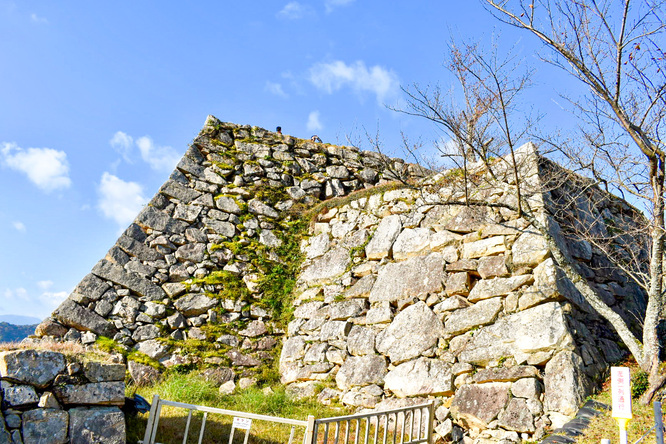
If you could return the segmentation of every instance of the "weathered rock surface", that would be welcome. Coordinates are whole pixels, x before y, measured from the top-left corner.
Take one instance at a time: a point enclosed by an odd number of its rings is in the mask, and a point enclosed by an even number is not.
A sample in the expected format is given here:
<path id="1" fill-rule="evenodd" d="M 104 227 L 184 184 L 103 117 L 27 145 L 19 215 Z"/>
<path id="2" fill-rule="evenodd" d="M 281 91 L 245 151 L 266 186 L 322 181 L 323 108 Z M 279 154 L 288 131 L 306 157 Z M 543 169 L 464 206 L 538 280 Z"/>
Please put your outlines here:
<path id="1" fill-rule="evenodd" d="M 29 443 L 60 444 L 64 444 L 68 442 L 69 413 L 63 410 L 45 409 L 35 409 L 27 411 L 22 414 L 22 420 L 23 424 L 22 431 L 23 443 Z"/>
<path id="2" fill-rule="evenodd" d="M 0 377 L 9 380 L 19 383 L 26 383 L 40 388 L 44 388 L 50 384 L 56 376 L 65 369 L 66 363 L 64 356 L 59 353 L 40 350 L 32 350 L 28 349 L 3 352 L 0 353 Z"/>
<path id="3" fill-rule="evenodd" d="M 54 392 L 60 401 L 65 404 L 92 405 L 123 405 L 124 401 L 124 382 L 120 381 L 113 381 L 109 382 L 101 382 L 78 385 L 67 384 L 63 386 L 54 386 Z"/>
<path id="4" fill-rule="evenodd" d="M 518 363 L 531 362 L 530 358 L 533 357 L 537 360 L 544 359 L 544 354 L 553 353 L 555 350 L 571 346 L 573 340 L 568 330 L 562 309 L 558 303 L 553 302 L 540 305 L 504 318 L 491 325 L 478 330 L 468 345 L 461 353 L 459 358 L 463 361 L 479 365 L 487 365 L 490 361 L 497 360 L 505 356 L 513 356 Z"/>
<path id="5" fill-rule="evenodd" d="M 415 257 L 403 262 L 395 263 L 389 263 L 380 270 L 376 281 L 369 295 L 370 302 L 387 301 L 391 302 L 420 294 L 435 293 L 442 291 L 443 268 L 444 264 L 443 259 L 439 253 L 434 253 L 425 257 Z"/>
<path id="6" fill-rule="evenodd" d="M 440 320 L 423 302 L 418 302 L 399 313 L 390 325 L 377 336 L 376 347 L 379 352 L 388 356 L 394 365 L 418 357 L 424 352 L 437 344 L 438 338 L 443 335 L 444 329 Z"/>
<path id="7" fill-rule="evenodd" d="M 369 259 L 380 259 L 389 256 L 392 247 L 400 232 L 402 225 L 399 215 L 392 215 L 382 219 L 377 228 L 372 238 L 365 249 L 366 257 Z"/>
<path id="8" fill-rule="evenodd" d="M 570 351 L 561 351 L 550 360 L 546 366 L 544 379 L 545 391 L 545 398 L 544 407 L 549 411 L 556 411 L 569 416 L 574 415 L 589 393 L 590 387 L 589 381 L 583 371 L 583 363 L 581 358 L 576 354 Z"/>
<path id="9" fill-rule="evenodd" d="M 369 355 L 365 356 L 355 356 L 349 357 L 341 367 L 336 376 L 336 381 L 338 388 L 345 390 L 355 386 L 364 386 L 372 384 L 382 384 L 387 371 L 387 364 L 383 357 L 376 355 Z"/>
<path id="10" fill-rule="evenodd" d="M 385 380 L 385 388 L 390 389 L 397 397 L 426 396 L 431 395 L 448 396 L 453 394 L 453 383 L 451 370 L 451 366 L 435 359 L 419 358 L 414 360 L 403 363 L 397 366 L 386 375 Z"/>
<path id="11" fill-rule="evenodd" d="M 123 444 L 126 442 L 125 435 L 125 419 L 123 413 L 116 407 L 78 407 L 70 410 L 69 432 L 71 439 L 71 444 L 94 444 L 98 443 L 113 444 Z"/>
<path id="12" fill-rule="evenodd" d="M 505 383 L 486 383 L 488 384 L 465 385 L 458 390 L 451 406 L 451 414 L 458 420 L 468 427 L 479 429 L 484 428 L 493 420 L 494 420 L 505 407 L 509 401 L 509 384 Z"/>

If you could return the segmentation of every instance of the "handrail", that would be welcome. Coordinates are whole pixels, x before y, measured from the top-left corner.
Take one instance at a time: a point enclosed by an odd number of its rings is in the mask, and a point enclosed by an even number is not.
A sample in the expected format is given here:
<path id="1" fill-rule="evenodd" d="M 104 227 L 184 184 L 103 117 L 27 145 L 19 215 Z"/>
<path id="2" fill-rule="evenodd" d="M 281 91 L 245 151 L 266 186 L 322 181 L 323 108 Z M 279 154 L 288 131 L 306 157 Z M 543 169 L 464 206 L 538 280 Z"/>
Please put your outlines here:
<path id="1" fill-rule="evenodd" d="M 203 406 L 159 399 L 160 404 L 176 407 L 184 408 L 192 410 L 221 414 L 259 420 L 263 420 L 293 425 L 307 427 L 308 421 L 277 417 L 230 410 Z"/>
<path id="2" fill-rule="evenodd" d="M 361 414 L 354 414 L 350 415 L 327 418 L 316 419 L 316 422 L 321 423 L 325 423 L 345 421 L 349 420 L 358 419 L 387 414 L 399 413 L 407 411 L 422 409 L 430 406 L 433 402 L 429 402 L 423 404 L 410 406 L 387 410 L 377 411 Z"/>

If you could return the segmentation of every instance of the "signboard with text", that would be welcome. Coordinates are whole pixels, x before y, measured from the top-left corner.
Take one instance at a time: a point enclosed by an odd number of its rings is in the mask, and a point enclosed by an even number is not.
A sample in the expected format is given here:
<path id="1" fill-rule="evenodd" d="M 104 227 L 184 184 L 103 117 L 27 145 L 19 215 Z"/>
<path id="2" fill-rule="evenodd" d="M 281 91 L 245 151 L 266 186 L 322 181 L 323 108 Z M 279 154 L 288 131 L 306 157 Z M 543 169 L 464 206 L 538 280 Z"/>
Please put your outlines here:
<path id="1" fill-rule="evenodd" d="M 234 417 L 232 427 L 236 429 L 238 429 L 249 430 L 250 428 L 252 423 L 252 419 L 240 417 Z"/>
<path id="2" fill-rule="evenodd" d="M 629 368 L 625 367 L 611 367 L 611 381 L 612 403 L 612 418 L 621 418 L 632 419 L 631 391 L 631 381 Z"/>

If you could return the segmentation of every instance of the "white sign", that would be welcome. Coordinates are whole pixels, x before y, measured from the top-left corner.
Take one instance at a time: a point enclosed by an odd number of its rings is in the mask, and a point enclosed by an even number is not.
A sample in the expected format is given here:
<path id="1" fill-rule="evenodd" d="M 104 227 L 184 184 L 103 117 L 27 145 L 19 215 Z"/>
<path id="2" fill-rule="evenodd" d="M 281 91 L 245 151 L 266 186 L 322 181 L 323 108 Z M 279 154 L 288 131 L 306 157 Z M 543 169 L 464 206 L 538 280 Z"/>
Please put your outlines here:
<path id="1" fill-rule="evenodd" d="M 621 418 L 632 419 L 631 388 L 630 369 L 626 367 L 611 367 L 611 379 L 612 401 L 612 417 L 617 418 Z"/>
<path id="2" fill-rule="evenodd" d="M 251 426 L 252 422 L 252 419 L 248 418 L 238 417 L 234 417 L 232 427 L 236 429 L 238 429 L 249 430 Z"/>

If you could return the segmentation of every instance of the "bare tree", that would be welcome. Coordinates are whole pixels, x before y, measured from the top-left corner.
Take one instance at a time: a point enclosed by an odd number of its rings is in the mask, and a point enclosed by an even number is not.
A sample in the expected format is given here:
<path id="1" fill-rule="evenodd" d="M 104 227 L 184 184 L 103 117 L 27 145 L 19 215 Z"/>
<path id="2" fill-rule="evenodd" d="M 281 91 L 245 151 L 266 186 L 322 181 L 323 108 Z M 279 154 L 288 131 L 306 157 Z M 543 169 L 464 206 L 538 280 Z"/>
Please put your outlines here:
<path id="1" fill-rule="evenodd" d="M 584 294 L 593 307 L 612 324 L 642 369 L 650 374 L 650 388 L 642 400 L 647 403 L 666 380 L 659 372 L 660 348 L 657 331 L 664 300 L 664 280 L 665 202 L 666 154 L 662 121 L 666 114 L 666 58 L 664 52 L 664 1 L 636 0 L 483 0 L 488 10 L 503 22 L 528 32 L 541 41 L 545 48 L 543 60 L 563 70 L 588 88 L 588 96 L 568 99 L 580 119 L 582 135 L 587 145 L 585 151 L 563 151 L 603 187 L 629 197 L 644 211 L 649 239 L 649 256 L 647 267 L 638 261 L 628 261 L 617 255 L 611 255 L 616 265 L 625 269 L 647 291 L 648 301 L 644 315 L 642 335 L 638 337 L 631 332 L 622 319 L 609 310 L 594 292 Z M 595 244 L 604 248 L 603 240 L 598 239 Z M 558 262 L 565 260 L 554 253 Z"/>
<path id="2" fill-rule="evenodd" d="M 441 141 L 435 144 L 441 154 L 462 170 L 465 184 L 465 201 L 469 203 L 468 182 L 468 165 L 478 161 L 488 166 L 488 162 L 507 153 L 513 156 L 516 147 L 532 123 L 524 114 L 518 104 L 519 95 L 530 85 L 532 72 L 523 68 L 517 57 L 510 51 L 501 58 L 497 45 L 493 44 L 489 51 L 484 51 L 478 43 L 458 43 L 452 40 L 449 46 L 449 55 L 445 65 L 455 78 L 457 86 L 444 92 L 439 86 L 423 88 L 416 84 L 403 89 L 407 97 L 407 107 L 403 109 L 393 109 L 402 113 L 425 118 L 437 124 L 449 139 L 449 143 Z M 520 187 L 516 187 L 519 214 L 521 209 Z M 408 147 L 408 143 L 403 140 L 404 147 Z M 523 72 L 517 75 L 517 69 Z"/>
<path id="3" fill-rule="evenodd" d="M 664 184 L 666 169 L 661 120 L 666 112 L 666 58 L 660 48 L 664 22 L 660 3 L 581 0 L 544 0 L 540 2 L 483 0 L 487 6 L 500 20 L 530 32 L 540 39 L 554 57 L 543 59 L 563 69 L 587 86 L 591 94 L 581 99 L 568 98 L 581 123 L 581 138 L 573 145 L 555 143 L 549 138 L 543 138 L 544 145 L 565 155 L 576 172 L 582 172 L 588 179 L 561 168 L 536 190 L 524 181 L 522 159 L 516 159 L 515 146 L 526 134 L 524 120 L 516 119 L 518 96 L 529 83 L 529 75 L 516 76 L 515 58 L 497 58 L 496 48 L 486 55 L 475 45 L 452 46 L 449 65 L 462 89 L 462 108 L 455 105 L 461 101 L 451 93 L 445 94 L 438 88 L 422 89 L 417 86 L 407 89 L 408 109 L 399 111 L 426 118 L 440 125 L 459 148 L 456 154 L 464 174 L 464 199 L 448 199 L 447 204 L 504 207 L 515 211 L 542 234 L 557 264 L 582 296 L 616 331 L 641 368 L 650 374 L 650 387 L 642 400 L 647 403 L 666 380 L 659 372 L 660 348 L 657 331 L 664 302 L 664 242 L 666 238 L 664 223 Z M 647 293 L 647 304 L 642 313 L 634 313 L 642 327 L 641 332 L 633 328 L 625 313 L 613 310 L 581 272 L 579 265 L 567 254 L 540 215 L 543 209 L 564 223 L 568 230 L 587 240 Z M 601 189 L 630 198 L 644 214 L 627 205 L 621 227 L 611 230 L 595 230 L 600 220 L 590 220 L 592 212 L 581 211 L 578 197 L 602 201 L 610 199 Z M 480 201 L 469 197 L 469 184 L 480 177 L 513 187 L 516 197 L 514 203 Z M 535 208 L 533 196 L 547 193 L 553 198 L 549 208 Z M 486 174 L 478 175 L 478 157 Z M 571 219 L 571 214 L 584 219 L 586 223 Z M 493 160 L 500 155 L 504 165 Z M 470 162 L 475 173 L 470 175 Z"/>

